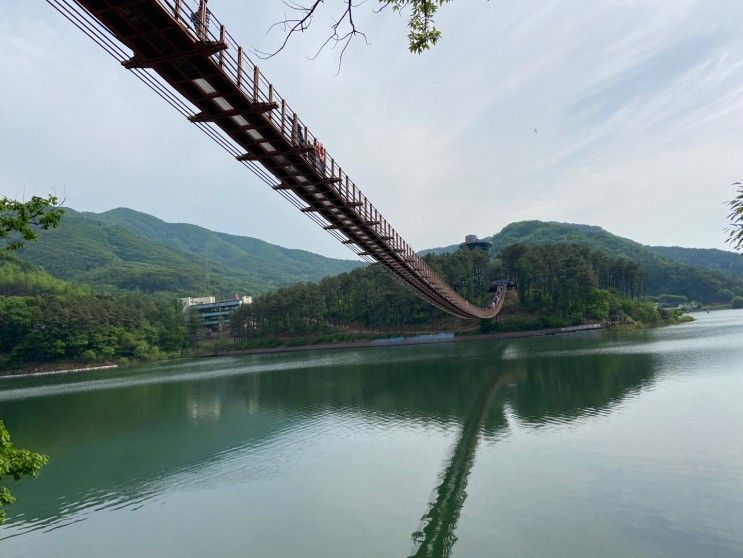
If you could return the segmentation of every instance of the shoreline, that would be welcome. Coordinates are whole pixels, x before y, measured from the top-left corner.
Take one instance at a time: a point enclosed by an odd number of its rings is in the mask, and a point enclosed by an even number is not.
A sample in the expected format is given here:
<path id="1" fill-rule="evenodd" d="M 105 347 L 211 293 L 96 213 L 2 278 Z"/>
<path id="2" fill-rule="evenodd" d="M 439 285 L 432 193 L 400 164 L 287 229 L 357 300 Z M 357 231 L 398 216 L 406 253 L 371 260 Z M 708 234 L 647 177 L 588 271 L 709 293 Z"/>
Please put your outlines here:
<path id="1" fill-rule="evenodd" d="M 353 341 L 292 346 L 265 347 L 261 348 L 216 351 L 170 358 L 164 361 L 188 359 L 202 359 L 231 356 L 241 356 L 286 353 L 374 348 L 480 341 L 493 341 L 522 338 L 558 335 L 605 330 L 616 326 L 600 323 L 531 330 L 527 330 L 457 336 L 452 333 L 429 334 L 407 337 L 368 339 Z M 0 381 L 11 378 L 32 377 L 114 369 L 148 363 L 144 361 L 122 365 L 113 363 L 91 366 L 74 365 L 70 368 L 65 368 L 63 363 L 52 365 L 47 369 L 31 368 L 0 371 Z"/>
<path id="2" fill-rule="evenodd" d="M 85 372 L 102 370 L 119 368 L 119 364 L 107 364 L 103 365 L 71 368 L 56 368 L 48 370 L 28 369 L 21 369 L 5 371 L 0 371 L 0 380 L 19 377 L 34 377 L 79 372 Z M 55 366 L 60 366 L 59 364 Z"/>
<path id="3" fill-rule="evenodd" d="M 608 328 L 602 323 L 554 328 L 456 336 L 450 333 L 445 333 L 407 337 L 372 339 L 333 343 L 324 343 L 308 345 L 286 346 L 211 352 L 173 358 L 166 361 L 185 359 L 201 359 L 230 356 L 239 356 L 284 353 L 392 347 L 433 344 L 496 340 L 545 336 L 602 330 Z M 65 368 L 63 362 L 55 365 L 50 364 L 48 369 L 40 369 L 41 367 L 0 371 L 0 381 L 13 378 L 47 376 L 81 372 L 89 372 L 120 368 L 120 364 L 108 364 L 93 366 L 84 366 L 74 365 L 70 368 Z M 128 365 L 146 364 L 146 362 L 132 363 Z"/>
<path id="4" fill-rule="evenodd" d="M 606 329 L 605 324 L 592 324 L 542 329 L 458 336 L 434 335 L 428 335 L 400 338 L 394 342 L 390 342 L 389 338 L 370 340 L 364 340 L 334 343 L 324 343 L 311 345 L 285 346 L 235 350 L 231 351 L 218 351 L 198 355 L 194 358 L 211 358 L 215 357 L 253 355 L 280 353 L 303 352 L 322 350 L 335 350 L 392 347 L 431 344 L 454 343 L 473 341 L 501 340 L 506 339 L 545 336 L 574 333 Z"/>

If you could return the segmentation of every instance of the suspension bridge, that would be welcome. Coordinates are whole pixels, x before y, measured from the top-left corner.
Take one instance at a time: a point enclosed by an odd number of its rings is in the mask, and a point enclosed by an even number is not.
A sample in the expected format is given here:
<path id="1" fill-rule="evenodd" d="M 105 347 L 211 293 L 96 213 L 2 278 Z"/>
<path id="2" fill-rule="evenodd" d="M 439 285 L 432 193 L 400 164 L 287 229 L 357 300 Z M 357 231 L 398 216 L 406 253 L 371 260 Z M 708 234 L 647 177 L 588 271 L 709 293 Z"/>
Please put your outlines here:
<path id="1" fill-rule="evenodd" d="M 442 280 L 392 227 L 269 82 L 225 27 L 207 7 L 205 0 L 46 0 L 49 4 L 232 156 L 311 219 L 366 261 L 380 263 L 416 295 L 448 313 L 461 318 L 493 318 L 500 312 L 508 287 L 507 282 L 496 282 L 492 300 L 486 308 L 471 304 Z"/>

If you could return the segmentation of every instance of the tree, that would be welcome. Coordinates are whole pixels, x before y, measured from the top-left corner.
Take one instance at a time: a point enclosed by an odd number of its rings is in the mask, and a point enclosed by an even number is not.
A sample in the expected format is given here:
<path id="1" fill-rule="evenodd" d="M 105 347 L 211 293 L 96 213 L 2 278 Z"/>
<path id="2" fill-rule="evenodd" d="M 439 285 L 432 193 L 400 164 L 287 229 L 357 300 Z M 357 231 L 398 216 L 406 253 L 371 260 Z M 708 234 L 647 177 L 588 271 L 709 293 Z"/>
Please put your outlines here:
<path id="1" fill-rule="evenodd" d="M 41 469 L 48 461 L 49 457 L 23 449 L 15 448 L 11 441 L 10 435 L 2 421 L 0 421 L 0 481 L 6 478 L 12 478 L 17 481 L 26 476 L 37 477 Z M 5 522 L 6 517 L 3 507 L 13 503 L 15 499 L 6 487 L 0 486 L 0 524 Z"/>
<path id="2" fill-rule="evenodd" d="M 0 251 L 13 251 L 23 246 L 23 241 L 37 240 L 37 231 L 57 227 L 64 212 L 58 205 L 58 199 L 51 195 L 45 198 L 34 195 L 27 203 L 13 200 L 6 197 L 0 198 L 0 239 L 6 242 Z M 5 478 L 19 480 L 24 476 L 36 477 L 47 462 L 49 457 L 26 450 L 15 448 L 12 444 L 10 436 L 2 421 L 0 421 L 0 482 Z M 7 488 L 0 486 L 0 524 L 4 523 L 6 517 L 3 507 L 12 503 L 16 500 Z"/>
<path id="3" fill-rule="evenodd" d="M 736 296 L 732 298 L 731 303 L 731 307 L 734 309 L 739 309 L 743 308 L 743 297 L 741 296 Z"/>
<path id="4" fill-rule="evenodd" d="M 411 53 L 419 54 L 435 45 L 442 36 L 441 31 L 435 26 L 434 17 L 441 6 L 452 0 L 378 0 L 379 6 L 374 12 L 378 13 L 385 9 L 390 9 L 394 12 L 408 12 L 408 47 Z M 292 0 L 285 0 L 285 4 L 292 12 L 282 21 L 275 23 L 271 28 L 280 27 L 284 29 L 285 35 L 281 44 L 275 51 L 263 54 L 269 57 L 278 53 L 286 46 L 293 35 L 307 31 L 325 0 L 315 0 L 304 2 Z M 357 28 L 354 13 L 364 2 L 356 3 L 351 0 L 339 0 L 342 7 L 341 13 L 333 18 L 329 36 L 317 51 L 316 56 L 327 46 L 341 46 L 340 59 L 353 38 L 359 36 L 365 39 L 365 34 Z"/>
<path id="5" fill-rule="evenodd" d="M 7 243 L 1 250 L 10 251 L 23 247 L 23 241 L 32 241 L 37 239 L 37 233 L 39 229 L 46 230 L 58 226 L 64 211 L 58 204 L 57 196 L 50 195 L 46 197 L 33 196 L 30 201 L 24 202 L 13 200 L 6 197 L 0 198 L 0 239 Z"/>
<path id="6" fill-rule="evenodd" d="M 196 346 L 198 339 L 198 334 L 204 327 L 203 319 L 199 313 L 195 308 L 191 308 L 186 311 L 186 327 L 190 344 L 194 347 Z"/>
<path id="7" fill-rule="evenodd" d="M 729 218 L 731 223 L 730 225 L 728 241 L 736 250 L 743 251 L 743 181 L 732 184 L 737 187 L 737 195 L 728 204 L 730 208 Z"/>

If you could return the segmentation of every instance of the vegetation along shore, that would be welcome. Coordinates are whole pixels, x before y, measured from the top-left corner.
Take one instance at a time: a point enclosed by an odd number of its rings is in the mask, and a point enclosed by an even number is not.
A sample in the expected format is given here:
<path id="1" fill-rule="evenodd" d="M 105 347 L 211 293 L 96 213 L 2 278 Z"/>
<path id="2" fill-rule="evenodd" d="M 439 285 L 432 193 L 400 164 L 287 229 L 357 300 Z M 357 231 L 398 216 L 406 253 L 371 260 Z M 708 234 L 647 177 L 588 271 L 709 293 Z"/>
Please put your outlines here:
<path id="1" fill-rule="evenodd" d="M 610 234 L 599 227 L 534 221 L 511 224 L 489 239 L 490 250 L 468 250 L 452 246 L 426 251 L 425 261 L 461 294 L 478 305 L 489 303 L 488 287 L 495 279 L 510 278 L 518 287 L 508 295 L 498 319 L 476 322 L 457 320 L 418 300 L 376 265 L 360 267 L 357 262 L 327 258 L 182 224 L 174 225 L 145 214 L 123 209 L 97 215 L 69 211 L 57 229 L 42 232 L 43 240 L 0 257 L 0 371 L 41 371 L 109 365 L 270 348 L 365 346 L 380 338 L 451 332 L 458 337 L 518 331 L 536 331 L 595 323 L 627 327 L 651 327 L 683 321 L 685 309 L 740 304 L 743 296 L 743 270 L 739 256 L 728 252 L 648 247 Z M 226 297 L 233 291 L 255 294 L 253 303 L 240 307 L 222 327 L 221 333 L 208 333 L 197 312 L 184 311 L 177 297 L 212 293 Z M 226 281 L 219 266 L 229 267 L 231 260 L 251 256 L 252 267 Z M 274 277 L 272 284 L 252 282 L 251 276 Z M 198 273 L 199 260 L 214 262 Z M 69 250 L 79 255 L 74 261 L 62 255 Z"/>

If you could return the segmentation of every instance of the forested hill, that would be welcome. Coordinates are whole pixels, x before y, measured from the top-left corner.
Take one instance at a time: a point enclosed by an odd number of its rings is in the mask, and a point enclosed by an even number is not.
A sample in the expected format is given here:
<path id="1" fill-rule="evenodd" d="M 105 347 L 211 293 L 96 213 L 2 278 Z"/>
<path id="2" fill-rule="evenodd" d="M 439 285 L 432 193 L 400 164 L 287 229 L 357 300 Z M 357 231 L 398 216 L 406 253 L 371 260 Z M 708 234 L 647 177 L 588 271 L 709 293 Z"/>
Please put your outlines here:
<path id="1" fill-rule="evenodd" d="M 720 271 L 729 275 L 743 278 L 743 255 L 732 252 L 715 249 L 708 249 L 688 248 L 675 246 L 671 247 L 659 246 L 649 246 L 648 248 L 653 252 L 661 256 L 693 266 L 702 267 Z"/>
<path id="2" fill-rule="evenodd" d="M 168 223 L 150 215 L 129 209 L 119 208 L 101 214 L 76 212 L 68 209 L 58 229 L 42 233 L 41 242 L 29 244 L 17 255 L 41 266 L 54 276 L 100 288 L 111 288 L 130 291 L 175 293 L 181 295 L 207 294 L 226 295 L 237 292 L 254 295 L 300 282 L 312 282 L 359 267 L 360 262 L 327 258 L 307 251 L 288 249 L 256 239 L 214 232 L 192 224 Z M 719 250 L 700 250 L 672 247 L 649 247 L 612 234 L 597 226 L 535 221 L 512 223 L 490 239 L 494 243 L 490 254 L 495 257 L 507 246 L 515 243 L 536 244 L 575 243 L 584 244 L 611 257 L 625 258 L 637 264 L 647 275 L 646 288 L 649 295 L 674 294 L 703 302 L 729 302 L 732 296 L 743 294 L 743 257 Z M 453 252 L 459 245 L 430 250 L 436 253 Z"/>
<path id="3" fill-rule="evenodd" d="M 681 248 L 650 247 L 610 233 L 598 226 L 538 221 L 523 221 L 508 225 L 500 232 L 489 238 L 492 242 L 491 254 L 496 257 L 506 246 L 516 243 L 524 243 L 529 245 L 563 243 L 585 244 L 610 256 L 625 258 L 639 265 L 647 275 L 646 292 L 651 295 L 670 294 L 683 295 L 702 302 L 729 302 L 732 295 L 743 292 L 743 272 L 738 272 L 737 257 L 743 267 L 743 257 L 730 252 L 718 250 L 697 250 Z M 429 251 L 436 253 L 444 253 L 457 250 L 458 244 Z"/>
<path id="4" fill-rule="evenodd" d="M 99 214 L 78 212 L 67 208 L 59 229 L 42 232 L 40 243 L 29 243 L 17 253 L 19 257 L 41 266 L 56 277 L 87 284 L 97 287 L 147 292 L 167 292 L 188 295 L 244 293 L 252 295 L 300 282 L 313 281 L 358 267 L 361 262 L 328 258 L 307 251 L 288 249 L 256 239 L 214 232 L 196 225 L 167 223 L 150 215 L 122 208 Z"/>

